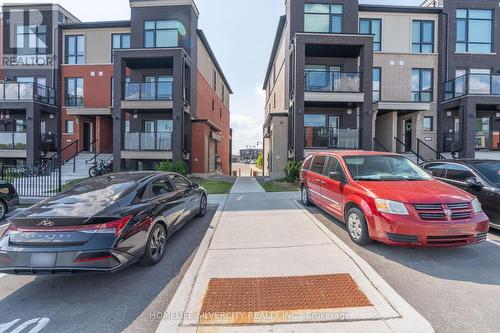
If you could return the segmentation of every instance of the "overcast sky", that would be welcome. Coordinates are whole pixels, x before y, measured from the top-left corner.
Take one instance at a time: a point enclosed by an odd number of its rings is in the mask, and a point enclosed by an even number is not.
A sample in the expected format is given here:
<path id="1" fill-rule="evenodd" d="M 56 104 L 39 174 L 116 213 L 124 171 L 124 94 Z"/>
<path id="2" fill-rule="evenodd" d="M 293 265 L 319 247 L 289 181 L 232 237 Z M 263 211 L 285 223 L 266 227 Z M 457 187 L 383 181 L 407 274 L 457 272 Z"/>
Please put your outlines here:
<path id="1" fill-rule="evenodd" d="M 264 95 L 261 90 L 279 18 L 284 12 L 284 0 L 195 0 L 200 11 L 200 18 L 199 27 L 203 29 L 220 64 L 234 92 L 231 104 L 231 125 L 233 129 L 233 149 L 235 153 L 248 145 L 253 146 L 262 141 L 262 127 L 264 115 Z M 59 0 L 54 2 L 59 3 L 82 21 L 125 20 L 130 19 L 130 12 L 128 0 Z M 368 3 L 394 5 L 419 5 L 422 0 L 366 0 L 361 3 Z M 0 0 L 0 4 L 4 1 L 9 3 L 36 2 L 46 3 L 51 1 L 43 0 Z"/>

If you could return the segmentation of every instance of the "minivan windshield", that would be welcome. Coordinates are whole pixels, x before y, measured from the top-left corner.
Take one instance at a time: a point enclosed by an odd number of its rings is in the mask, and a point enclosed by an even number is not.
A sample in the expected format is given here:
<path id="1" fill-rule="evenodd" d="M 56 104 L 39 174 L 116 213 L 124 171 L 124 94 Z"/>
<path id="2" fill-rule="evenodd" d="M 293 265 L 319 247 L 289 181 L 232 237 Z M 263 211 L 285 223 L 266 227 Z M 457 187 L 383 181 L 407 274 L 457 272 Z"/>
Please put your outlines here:
<path id="1" fill-rule="evenodd" d="M 383 155 L 367 155 L 363 156 L 349 156 L 344 158 L 352 178 L 357 181 L 419 181 L 432 179 L 431 176 L 418 166 L 406 158 L 401 156 Z"/>
<path id="2" fill-rule="evenodd" d="M 489 161 L 487 162 L 483 162 L 475 163 L 472 165 L 474 169 L 491 183 L 497 186 L 498 187 L 500 187 L 500 163 L 496 161 Z"/>

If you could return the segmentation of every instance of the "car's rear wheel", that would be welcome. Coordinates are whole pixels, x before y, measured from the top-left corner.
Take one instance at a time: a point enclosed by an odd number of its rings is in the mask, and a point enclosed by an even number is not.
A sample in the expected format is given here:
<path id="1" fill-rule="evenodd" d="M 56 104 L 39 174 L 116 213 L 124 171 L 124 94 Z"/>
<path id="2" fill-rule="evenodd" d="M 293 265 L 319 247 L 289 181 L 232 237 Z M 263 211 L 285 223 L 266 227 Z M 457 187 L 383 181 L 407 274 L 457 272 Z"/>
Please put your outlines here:
<path id="1" fill-rule="evenodd" d="M 302 186 L 301 191 L 301 200 L 303 205 L 306 206 L 311 206 L 312 204 L 309 198 L 309 194 L 307 190 L 306 186 Z"/>
<path id="2" fill-rule="evenodd" d="M 362 211 L 358 208 L 354 207 L 349 210 L 346 216 L 346 224 L 348 233 L 350 237 L 353 242 L 359 245 L 366 245 L 372 242 L 371 237 L 370 239 L 368 228 L 365 217 Z"/>
<path id="3" fill-rule="evenodd" d="M 204 193 L 201 197 L 200 202 L 199 213 L 198 211 L 197 217 L 203 217 L 206 215 L 207 211 L 208 204 L 207 201 L 207 197 Z"/>
<path id="4" fill-rule="evenodd" d="M 0 201 L 0 220 L 4 218 L 7 213 L 7 207 L 3 201 Z"/>
<path id="5" fill-rule="evenodd" d="M 151 266 L 156 264 L 161 261 L 164 255 L 166 245 L 167 237 L 166 231 L 165 227 L 161 224 L 156 224 L 153 228 L 148 238 L 146 246 L 146 251 L 144 255 L 140 260 L 140 263 L 146 266 Z"/>

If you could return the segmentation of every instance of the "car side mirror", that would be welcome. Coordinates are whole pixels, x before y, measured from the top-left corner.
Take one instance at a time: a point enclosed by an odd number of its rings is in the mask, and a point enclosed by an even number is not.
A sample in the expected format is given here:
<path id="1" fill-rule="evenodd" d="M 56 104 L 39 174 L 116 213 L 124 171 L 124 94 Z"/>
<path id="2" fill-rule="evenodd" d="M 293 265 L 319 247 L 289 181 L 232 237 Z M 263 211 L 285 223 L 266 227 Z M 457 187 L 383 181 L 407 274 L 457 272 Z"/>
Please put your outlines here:
<path id="1" fill-rule="evenodd" d="M 478 178 L 474 177 L 471 177 L 467 179 L 466 178 L 465 183 L 471 188 L 480 189 L 484 187 L 484 186 Z"/>
<path id="2" fill-rule="evenodd" d="M 192 188 L 198 188 L 201 186 L 197 183 L 193 183 L 195 182 L 191 183 Z"/>
<path id="3" fill-rule="evenodd" d="M 340 172 L 336 171 L 334 172 L 330 172 L 329 174 L 329 178 L 336 181 L 343 183 L 345 182 L 345 180 L 343 176 Z"/>

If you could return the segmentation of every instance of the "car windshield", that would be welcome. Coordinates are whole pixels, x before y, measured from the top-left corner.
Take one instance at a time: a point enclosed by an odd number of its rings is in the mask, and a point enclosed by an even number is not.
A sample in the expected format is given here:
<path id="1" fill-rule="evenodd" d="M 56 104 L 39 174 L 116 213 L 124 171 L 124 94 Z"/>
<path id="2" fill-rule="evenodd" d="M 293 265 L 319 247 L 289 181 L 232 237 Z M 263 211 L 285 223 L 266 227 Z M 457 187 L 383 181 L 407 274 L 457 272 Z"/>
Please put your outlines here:
<path id="1" fill-rule="evenodd" d="M 359 181 L 414 181 L 429 180 L 433 178 L 418 166 L 406 158 L 400 156 L 380 155 L 369 155 L 367 156 L 354 156 L 344 157 L 346 164 L 353 179 Z"/>
<path id="2" fill-rule="evenodd" d="M 474 169 L 491 183 L 497 185 L 495 186 L 500 187 L 500 163 L 498 162 L 492 161 L 490 162 L 483 162 L 477 163 L 473 165 Z"/>

